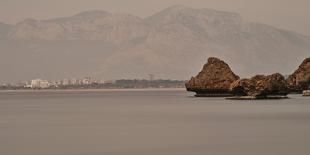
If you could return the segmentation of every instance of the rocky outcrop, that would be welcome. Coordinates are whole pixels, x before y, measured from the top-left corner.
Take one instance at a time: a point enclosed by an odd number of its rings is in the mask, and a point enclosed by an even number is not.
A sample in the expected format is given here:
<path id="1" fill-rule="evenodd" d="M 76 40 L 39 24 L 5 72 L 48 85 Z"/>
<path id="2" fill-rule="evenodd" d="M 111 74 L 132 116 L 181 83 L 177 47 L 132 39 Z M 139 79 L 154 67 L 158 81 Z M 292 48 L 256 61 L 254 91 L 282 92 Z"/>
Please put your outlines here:
<path id="1" fill-rule="evenodd" d="M 234 95 L 239 96 L 247 96 L 254 99 L 265 98 L 277 96 L 286 96 L 288 92 L 287 89 L 287 84 L 285 79 L 283 75 L 277 73 L 268 76 L 260 75 L 255 76 L 249 79 L 244 79 L 238 80 L 232 83 L 230 87 L 230 89 Z"/>
<path id="2" fill-rule="evenodd" d="M 191 80 L 186 83 L 186 87 L 188 91 L 192 91 L 197 93 L 196 97 L 197 96 L 231 96 L 230 89 L 229 89 L 232 82 L 233 82 L 239 79 L 239 76 L 235 75 L 232 71 L 230 67 L 223 61 L 217 58 L 211 57 L 210 59 L 209 57 L 207 64 L 205 64 L 202 70 L 196 77 L 192 77 Z"/>
<path id="3" fill-rule="evenodd" d="M 302 90 L 308 89 L 310 85 L 310 57 L 306 59 L 305 59 L 296 71 L 290 76 L 289 76 L 288 80 L 287 80 L 290 91 L 301 92 L 302 92 Z"/>

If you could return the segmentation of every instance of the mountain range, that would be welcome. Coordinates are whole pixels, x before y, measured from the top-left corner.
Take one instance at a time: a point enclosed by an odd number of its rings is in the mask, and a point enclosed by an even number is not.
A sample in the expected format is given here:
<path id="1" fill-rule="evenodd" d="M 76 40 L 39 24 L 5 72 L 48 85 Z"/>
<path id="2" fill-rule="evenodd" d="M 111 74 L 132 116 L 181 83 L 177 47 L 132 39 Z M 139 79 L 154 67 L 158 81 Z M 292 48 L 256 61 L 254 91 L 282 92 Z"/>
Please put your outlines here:
<path id="1" fill-rule="evenodd" d="M 303 59 L 310 56 L 310 37 L 264 24 L 246 21 L 239 14 L 211 9 L 195 9 L 182 6 L 173 6 L 146 18 L 141 18 L 133 15 L 120 13 L 111 13 L 99 10 L 83 12 L 73 16 L 46 20 L 27 19 L 14 25 L 0 23 L 0 61 L 1 81 L 18 81 L 35 78 L 60 79 L 66 77 L 76 77 L 91 76 L 108 79 L 133 78 L 147 78 L 148 73 L 155 74 L 157 78 L 188 79 L 199 71 L 209 57 L 219 57 L 228 62 L 234 71 L 242 77 L 251 76 L 256 73 L 267 74 L 277 72 L 288 74 L 292 73 Z"/>

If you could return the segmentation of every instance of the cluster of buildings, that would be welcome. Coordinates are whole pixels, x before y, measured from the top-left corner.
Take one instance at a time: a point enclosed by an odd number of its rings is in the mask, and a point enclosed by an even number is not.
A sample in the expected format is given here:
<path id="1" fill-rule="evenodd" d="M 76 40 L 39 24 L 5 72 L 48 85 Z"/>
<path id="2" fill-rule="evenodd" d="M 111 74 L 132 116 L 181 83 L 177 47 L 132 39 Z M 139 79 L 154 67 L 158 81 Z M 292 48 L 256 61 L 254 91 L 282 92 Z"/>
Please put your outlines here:
<path id="1" fill-rule="evenodd" d="M 140 79 L 128 80 L 124 79 L 120 80 L 99 80 L 91 77 L 79 78 L 71 78 L 59 80 L 34 79 L 29 81 L 14 83 L 0 83 L 0 90 L 8 90 L 31 89 L 84 89 L 97 88 L 95 89 L 102 88 L 150 88 L 173 87 L 178 87 L 182 86 L 183 88 L 183 81 L 162 80 L 160 79 L 156 80 L 154 74 L 148 74 L 149 78 L 148 79 L 144 79 L 138 80 Z"/>
<path id="2" fill-rule="evenodd" d="M 25 83 L 24 86 L 24 87 L 28 88 L 37 89 L 56 88 L 66 86 L 79 86 L 95 84 L 101 84 L 106 83 L 102 80 L 97 80 L 93 78 L 89 77 L 84 77 L 86 78 L 78 79 L 77 78 L 58 80 L 52 80 L 52 81 L 41 79 L 35 79 Z"/>

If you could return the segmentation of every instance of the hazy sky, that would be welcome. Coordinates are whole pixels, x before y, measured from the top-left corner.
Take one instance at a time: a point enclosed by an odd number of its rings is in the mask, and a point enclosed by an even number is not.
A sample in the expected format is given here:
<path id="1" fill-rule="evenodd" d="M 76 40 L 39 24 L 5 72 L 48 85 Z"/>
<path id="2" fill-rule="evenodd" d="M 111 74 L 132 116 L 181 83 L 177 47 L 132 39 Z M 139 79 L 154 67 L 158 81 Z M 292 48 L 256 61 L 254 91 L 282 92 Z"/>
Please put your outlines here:
<path id="1" fill-rule="evenodd" d="M 248 20 L 260 22 L 295 31 L 308 35 L 310 35 L 310 0 L 0 0 L 0 21 L 13 24 L 24 19 L 29 17 L 39 19 L 43 19 L 62 16 L 70 16 L 81 11 L 97 9 L 115 12 L 124 12 L 133 14 L 142 17 L 148 16 L 169 6 L 178 4 L 196 8 L 212 8 L 226 11 L 230 11 L 239 13 Z"/>

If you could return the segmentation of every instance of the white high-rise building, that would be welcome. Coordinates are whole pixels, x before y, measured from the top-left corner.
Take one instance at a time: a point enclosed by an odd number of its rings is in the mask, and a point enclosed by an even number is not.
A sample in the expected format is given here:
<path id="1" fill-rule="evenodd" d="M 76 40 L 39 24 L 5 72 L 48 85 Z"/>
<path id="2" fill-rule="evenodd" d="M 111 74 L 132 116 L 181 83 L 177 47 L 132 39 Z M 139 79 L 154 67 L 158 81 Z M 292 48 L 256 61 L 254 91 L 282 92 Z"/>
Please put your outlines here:
<path id="1" fill-rule="evenodd" d="M 32 80 L 31 83 L 31 88 L 40 88 L 44 89 L 49 87 L 49 82 L 46 80 L 38 79 L 34 79 L 36 80 Z"/>
<path id="2" fill-rule="evenodd" d="M 78 85 L 78 79 L 74 78 L 73 77 L 70 81 L 70 84 L 73 85 Z"/>
<path id="3" fill-rule="evenodd" d="M 69 79 L 63 79 L 62 84 L 63 85 L 65 86 L 70 84 L 70 83 Z"/>
<path id="4" fill-rule="evenodd" d="M 34 79 L 36 80 L 32 80 L 31 83 L 31 88 L 40 88 L 40 83 L 41 79 Z"/>

